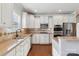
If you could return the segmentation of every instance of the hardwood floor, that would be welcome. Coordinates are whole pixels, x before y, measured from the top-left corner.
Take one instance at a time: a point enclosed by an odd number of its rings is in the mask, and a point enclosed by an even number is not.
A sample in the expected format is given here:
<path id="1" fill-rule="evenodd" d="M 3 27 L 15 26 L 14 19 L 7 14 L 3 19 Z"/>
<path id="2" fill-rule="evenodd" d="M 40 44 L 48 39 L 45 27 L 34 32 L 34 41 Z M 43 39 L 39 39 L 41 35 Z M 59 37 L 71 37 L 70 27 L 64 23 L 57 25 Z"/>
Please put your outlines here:
<path id="1" fill-rule="evenodd" d="M 52 45 L 50 44 L 45 44 L 47 45 L 43 44 L 45 45 L 36 44 L 38 45 L 33 44 L 32 47 L 32 48 L 29 53 L 28 56 L 51 56 L 52 54 Z"/>

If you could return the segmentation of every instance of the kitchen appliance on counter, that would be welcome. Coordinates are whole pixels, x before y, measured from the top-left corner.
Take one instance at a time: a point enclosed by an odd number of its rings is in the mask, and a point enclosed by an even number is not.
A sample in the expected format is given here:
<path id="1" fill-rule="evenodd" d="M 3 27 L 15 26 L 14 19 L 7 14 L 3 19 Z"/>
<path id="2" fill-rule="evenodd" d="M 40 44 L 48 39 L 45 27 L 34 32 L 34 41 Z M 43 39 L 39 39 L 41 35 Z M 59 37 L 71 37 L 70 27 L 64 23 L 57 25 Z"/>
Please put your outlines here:
<path id="1" fill-rule="evenodd" d="M 63 29 L 61 25 L 54 25 L 54 37 L 61 36 L 63 35 Z"/>
<path id="2" fill-rule="evenodd" d="M 66 36 L 76 36 L 76 23 L 63 23 L 63 35 Z"/>

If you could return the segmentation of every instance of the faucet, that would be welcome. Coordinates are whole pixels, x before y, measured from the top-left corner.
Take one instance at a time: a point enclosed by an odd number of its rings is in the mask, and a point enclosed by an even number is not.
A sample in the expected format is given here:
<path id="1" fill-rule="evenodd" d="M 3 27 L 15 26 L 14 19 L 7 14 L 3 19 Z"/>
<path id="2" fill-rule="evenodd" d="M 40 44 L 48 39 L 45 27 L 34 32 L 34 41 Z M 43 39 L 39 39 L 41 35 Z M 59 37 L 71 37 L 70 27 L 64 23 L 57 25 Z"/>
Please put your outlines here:
<path id="1" fill-rule="evenodd" d="M 18 35 L 18 30 L 20 30 L 19 33 L 20 31 L 21 33 L 21 29 L 17 29 L 16 32 L 16 37 L 20 36 Z"/>

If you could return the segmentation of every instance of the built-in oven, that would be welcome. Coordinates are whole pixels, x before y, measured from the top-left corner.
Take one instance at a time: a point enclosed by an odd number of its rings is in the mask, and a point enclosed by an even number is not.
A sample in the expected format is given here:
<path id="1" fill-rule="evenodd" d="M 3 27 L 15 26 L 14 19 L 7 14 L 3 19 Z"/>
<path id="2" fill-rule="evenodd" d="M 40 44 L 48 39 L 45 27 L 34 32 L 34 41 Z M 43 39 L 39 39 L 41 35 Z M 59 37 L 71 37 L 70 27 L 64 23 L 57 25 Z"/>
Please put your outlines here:
<path id="1" fill-rule="evenodd" d="M 54 37 L 61 36 L 63 35 L 63 29 L 61 25 L 54 25 Z"/>

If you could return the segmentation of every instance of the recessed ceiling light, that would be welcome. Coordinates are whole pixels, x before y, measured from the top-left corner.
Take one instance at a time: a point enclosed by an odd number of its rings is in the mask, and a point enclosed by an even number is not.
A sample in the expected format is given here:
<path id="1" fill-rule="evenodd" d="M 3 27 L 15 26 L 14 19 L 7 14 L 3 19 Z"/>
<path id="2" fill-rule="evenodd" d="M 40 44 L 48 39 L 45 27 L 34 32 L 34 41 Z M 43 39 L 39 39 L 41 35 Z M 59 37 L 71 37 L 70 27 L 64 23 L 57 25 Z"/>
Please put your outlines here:
<path id="1" fill-rule="evenodd" d="M 60 10 L 59 8 L 58 12 L 62 12 L 61 8 Z"/>
<path id="2" fill-rule="evenodd" d="M 34 10 L 34 12 L 37 12 L 37 10 Z"/>

